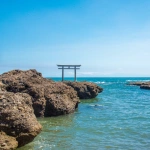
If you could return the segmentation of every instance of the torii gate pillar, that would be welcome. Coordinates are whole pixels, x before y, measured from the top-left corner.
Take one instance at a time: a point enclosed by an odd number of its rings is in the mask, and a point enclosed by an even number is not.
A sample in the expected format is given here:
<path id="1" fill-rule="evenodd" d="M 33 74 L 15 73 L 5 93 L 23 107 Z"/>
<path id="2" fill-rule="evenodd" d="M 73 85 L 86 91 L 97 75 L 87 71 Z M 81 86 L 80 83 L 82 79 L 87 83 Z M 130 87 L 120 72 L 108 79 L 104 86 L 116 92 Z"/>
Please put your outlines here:
<path id="1" fill-rule="evenodd" d="M 82 65 L 57 65 L 58 67 L 58 69 L 62 69 L 62 81 L 64 81 L 64 69 L 74 69 L 74 81 L 76 81 L 76 69 L 80 69 L 80 66 Z"/>

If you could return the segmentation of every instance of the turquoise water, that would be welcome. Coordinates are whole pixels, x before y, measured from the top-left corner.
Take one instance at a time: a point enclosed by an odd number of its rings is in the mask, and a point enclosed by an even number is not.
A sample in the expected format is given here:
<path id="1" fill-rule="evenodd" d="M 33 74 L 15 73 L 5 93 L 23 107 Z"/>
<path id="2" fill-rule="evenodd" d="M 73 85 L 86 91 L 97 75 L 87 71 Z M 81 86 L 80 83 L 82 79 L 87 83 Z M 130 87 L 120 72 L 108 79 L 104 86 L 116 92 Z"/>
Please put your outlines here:
<path id="1" fill-rule="evenodd" d="M 97 96 L 96 98 L 88 100 L 82 100 L 78 108 L 75 113 L 64 116 L 55 117 L 47 118 L 38 118 L 39 122 L 43 125 L 43 131 L 36 137 L 34 141 L 18 150 L 146 150 L 150 149 L 150 90 L 143 90 L 136 86 L 128 86 L 125 84 L 129 81 L 145 81 L 150 80 L 150 78 L 78 78 L 78 81 L 88 81 L 93 82 L 104 88 L 104 91 Z M 60 81 L 60 78 L 52 78 L 56 81 Z"/>

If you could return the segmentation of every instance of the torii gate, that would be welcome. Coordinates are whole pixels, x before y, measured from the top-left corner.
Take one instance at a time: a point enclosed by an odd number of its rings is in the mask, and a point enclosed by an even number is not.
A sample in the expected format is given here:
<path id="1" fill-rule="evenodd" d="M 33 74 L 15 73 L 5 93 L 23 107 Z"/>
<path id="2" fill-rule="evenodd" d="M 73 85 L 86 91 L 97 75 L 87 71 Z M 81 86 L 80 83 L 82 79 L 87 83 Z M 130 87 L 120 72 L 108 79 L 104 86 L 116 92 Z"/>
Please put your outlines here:
<path id="1" fill-rule="evenodd" d="M 58 67 L 58 69 L 62 69 L 62 81 L 64 81 L 64 69 L 74 69 L 74 81 L 76 81 L 76 69 L 81 69 L 79 67 L 82 65 L 57 65 Z"/>

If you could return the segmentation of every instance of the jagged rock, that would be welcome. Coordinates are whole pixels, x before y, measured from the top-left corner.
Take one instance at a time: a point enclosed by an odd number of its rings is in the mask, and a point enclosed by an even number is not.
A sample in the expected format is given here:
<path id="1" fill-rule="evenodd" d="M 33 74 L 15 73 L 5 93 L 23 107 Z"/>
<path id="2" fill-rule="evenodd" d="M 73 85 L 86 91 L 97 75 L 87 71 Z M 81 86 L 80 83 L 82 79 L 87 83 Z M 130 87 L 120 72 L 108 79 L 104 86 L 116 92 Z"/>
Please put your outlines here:
<path id="1" fill-rule="evenodd" d="M 64 83 L 67 85 L 72 87 L 72 89 L 73 87 L 76 92 L 77 90 L 78 97 L 81 99 L 87 99 L 94 98 L 99 94 L 97 93 L 101 93 L 103 90 L 102 88 L 95 84 L 90 82 L 72 82 L 68 81 L 70 82 L 65 81 Z"/>
<path id="2" fill-rule="evenodd" d="M 68 86 L 63 83 L 57 83 L 51 80 L 42 77 L 42 74 L 37 72 L 36 70 L 20 71 L 22 70 L 14 70 L 0 75 L 0 80 L 3 84 L 4 86 L 3 88 L 7 91 L 17 93 L 25 93 L 29 94 L 32 98 L 34 112 L 37 117 L 48 116 L 55 116 L 60 115 L 67 114 L 72 112 L 78 107 L 79 99 L 75 90 L 69 86 Z"/>
<path id="3" fill-rule="evenodd" d="M 14 138 L 18 141 L 18 146 L 22 146 L 32 141 L 37 135 L 41 130 L 42 127 L 41 126 L 38 122 L 34 114 L 34 112 L 32 106 L 32 102 L 31 98 L 28 94 L 24 93 L 20 93 L 4 92 L 1 91 L 0 94 L 0 132 L 4 132 L 9 136 L 14 137 L 10 142 L 15 142 Z M 3 135 L 2 133 L 1 137 Z M 7 142 L 6 145 L 7 147 Z"/>
<path id="4" fill-rule="evenodd" d="M 6 135 L 4 132 L 0 132 L 0 150 L 15 150 L 18 146 L 18 141 L 17 143 L 16 138 Z"/>

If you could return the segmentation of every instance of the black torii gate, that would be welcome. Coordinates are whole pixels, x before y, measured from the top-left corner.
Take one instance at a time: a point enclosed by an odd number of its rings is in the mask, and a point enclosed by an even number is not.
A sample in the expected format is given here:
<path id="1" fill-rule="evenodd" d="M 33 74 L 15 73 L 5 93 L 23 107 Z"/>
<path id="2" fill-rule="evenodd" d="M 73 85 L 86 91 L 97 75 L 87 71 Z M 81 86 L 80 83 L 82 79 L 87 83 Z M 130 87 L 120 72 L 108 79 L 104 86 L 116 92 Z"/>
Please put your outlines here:
<path id="1" fill-rule="evenodd" d="M 82 65 L 57 65 L 58 67 L 58 69 L 62 69 L 62 81 L 64 81 L 64 69 L 74 69 L 74 81 L 76 81 L 76 69 L 80 69 L 80 66 Z"/>

